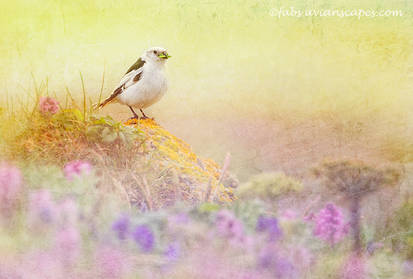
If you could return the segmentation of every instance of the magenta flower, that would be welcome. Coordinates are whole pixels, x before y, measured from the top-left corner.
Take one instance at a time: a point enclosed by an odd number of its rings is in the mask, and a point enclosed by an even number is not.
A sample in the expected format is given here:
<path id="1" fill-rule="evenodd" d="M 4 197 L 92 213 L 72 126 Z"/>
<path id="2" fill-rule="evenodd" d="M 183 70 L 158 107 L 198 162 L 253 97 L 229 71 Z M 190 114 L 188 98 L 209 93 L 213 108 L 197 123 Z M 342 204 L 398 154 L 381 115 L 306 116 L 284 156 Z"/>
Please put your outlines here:
<path id="1" fill-rule="evenodd" d="M 39 109 L 42 114 L 50 114 L 52 115 L 57 113 L 59 109 L 59 102 L 56 100 L 50 97 L 41 97 L 39 101 Z"/>
<path id="2" fill-rule="evenodd" d="M 299 214 L 296 210 L 290 209 L 286 209 L 288 210 L 284 210 L 281 215 L 283 219 L 290 220 L 296 220 L 298 218 Z"/>
<path id="3" fill-rule="evenodd" d="M 319 238 L 327 242 L 331 245 L 338 243 L 349 231 L 349 224 L 345 223 L 343 215 L 340 209 L 333 204 L 329 203 L 321 210 L 315 218 L 315 227 L 312 233 Z"/>
<path id="4" fill-rule="evenodd" d="M 4 212 L 8 211 L 12 208 L 15 203 L 19 193 L 20 193 L 22 186 L 22 181 L 23 181 L 21 173 L 19 169 L 13 166 L 6 163 L 0 163 L 0 210 L 4 210 Z"/>
<path id="5" fill-rule="evenodd" d="M 99 278 L 109 278 L 107 279 L 116 278 L 123 278 L 125 274 L 129 268 L 129 263 L 128 263 L 126 255 L 119 250 L 108 246 L 106 247 L 102 247 L 97 251 L 96 256 L 96 261 L 99 272 Z"/>
<path id="6" fill-rule="evenodd" d="M 86 161 L 77 160 L 69 162 L 65 165 L 64 170 L 65 177 L 69 180 L 73 180 L 75 177 L 79 177 L 83 174 L 90 174 L 92 170 L 92 167 L 90 163 Z"/>
<path id="7" fill-rule="evenodd" d="M 361 255 L 359 255 L 356 253 L 352 253 L 346 261 L 343 266 L 342 270 L 341 279 L 361 279 L 366 278 L 366 274 L 364 261 Z"/>

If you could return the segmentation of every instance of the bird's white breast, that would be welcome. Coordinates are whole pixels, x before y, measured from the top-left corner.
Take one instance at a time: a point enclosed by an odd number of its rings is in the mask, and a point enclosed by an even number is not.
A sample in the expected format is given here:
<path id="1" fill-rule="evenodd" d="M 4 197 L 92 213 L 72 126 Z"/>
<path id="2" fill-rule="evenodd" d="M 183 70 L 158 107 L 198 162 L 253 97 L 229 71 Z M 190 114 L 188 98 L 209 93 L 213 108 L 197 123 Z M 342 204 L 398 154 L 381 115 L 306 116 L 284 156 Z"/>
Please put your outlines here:
<path id="1" fill-rule="evenodd" d="M 163 66 L 156 63 L 144 63 L 142 74 L 139 81 L 126 88 L 117 98 L 119 102 L 130 106 L 143 109 L 151 105 L 160 100 L 160 99 L 165 93 L 167 89 L 167 81 L 164 72 Z M 132 80 L 129 82 L 133 82 Z"/>

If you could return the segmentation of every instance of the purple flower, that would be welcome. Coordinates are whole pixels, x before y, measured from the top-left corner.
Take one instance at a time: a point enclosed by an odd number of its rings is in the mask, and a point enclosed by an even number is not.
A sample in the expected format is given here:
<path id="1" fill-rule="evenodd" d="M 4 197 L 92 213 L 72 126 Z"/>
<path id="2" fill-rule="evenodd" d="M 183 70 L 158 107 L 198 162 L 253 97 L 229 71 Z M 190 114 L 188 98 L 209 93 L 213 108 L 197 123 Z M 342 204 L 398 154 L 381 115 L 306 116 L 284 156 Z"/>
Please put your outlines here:
<path id="1" fill-rule="evenodd" d="M 269 235 L 269 241 L 273 241 L 281 237 L 282 233 L 281 228 L 280 230 L 279 224 L 277 218 L 271 217 L 260 216 L 258 219 L 256 229 L 259 232 L 267 232 Z"/>
<path id="2" fill-rule="evenodd" d="M 64 173 L 67 179 L 69 180 L 73 180 L 74 178 L 83 174 L 90 174 L 92 169 L 92 167 L 90 163 L 86 161 L 77 160 L 69 162 L 65 165 L 64 169 Z"/>
<path id="3" fill-rule="evenodd" d="M 343 215 L 340 209 L 333 204 L 329 203 L 321 210 L 315 218 L 315 227 L 313 231 L 314 235 L 327 242 L 331 245 L 338 243 L 348 232 L 349 227 L 348 223 L 345 223 Z"/>
<path id="4" fill-rule="evenodd" d="M 146 225 L 137 225 L 135 229 L 132 234 L 132 236 L 135 241 L 140 247 L 143 252 L 150 252 L 154 247 L 155 238 L 153 233 L 151 229 Z"/>
<path id="5" fill-rule="evenodd" d="M 275 246 L 268 246 L 262 250 L 259 256 L 258 261 L 258 266 L 263 269 L 267 270 L 274 274 L 275 278 L 297 278 L 298 274 L 297 270 L 289 259 L 280 255 Z"/>
<path id="6" fill-rule="evenodd" d="M 376 251 L 384 247 L 383 243 L 379 242 L 373 242 L 371 241 L 367 243 L 367 245 L 366 249 L 369 254 L 369 255 L 373 255 Z"/>
<path id="7" fill-rule="evenodd" d="M 180 246 L 178 242 L 171 242 L 167 247 L 164 253 L 164 255 L 168 260 L 169 262 L 173 262 L 177 260 L 180 254 Z"/>
<path id="8" fill-rule="evenodd" d="M 4 210 L 5 212 L 12 208 L 22 187 L 22 177 L 21 173 L 19 169 L 13 166 L 6 163 L 0 163 L 0 210 Z"/>
<path id="9" fill-rule="evenodd" d="M 50 223 L 56 220 L 57 214 L 57 208 L 55 202 L 53 201 L 51 193 L 47 189 L 43 189 L 30 193 L 29 200 L 29 213 L 30 217 L 34 223 L 38 220 L 44 223 Z"/>
<path id="10" fill-rule="evenodd" d="M 59 102 L 54 99 L 55 98 L 47 97 L 41 97 L 39 101 L 39 109 L 42 114 L 55 114 L 58 112 L 59 108 Z"/>
<path id="11" fill-rule="evenodd" d="M 116 232 L 119 239 L 121 240 L 125 240 L 127 237 L 129 233 L 130 225 L 130 221 L 128 216 L 126 215 L 121 215 L 112 225 L 112 230 Z"/>

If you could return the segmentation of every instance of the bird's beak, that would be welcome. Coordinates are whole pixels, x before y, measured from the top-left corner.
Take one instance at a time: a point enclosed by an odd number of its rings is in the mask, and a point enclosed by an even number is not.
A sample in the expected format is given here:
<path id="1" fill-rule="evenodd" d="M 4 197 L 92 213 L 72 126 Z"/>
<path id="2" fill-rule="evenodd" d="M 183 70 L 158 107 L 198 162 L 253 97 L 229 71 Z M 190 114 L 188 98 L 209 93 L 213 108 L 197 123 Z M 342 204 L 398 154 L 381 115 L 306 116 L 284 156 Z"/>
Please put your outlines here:
<path id="1" fill-rule="evenodd" d="M 167 53 L 165 52 L 160 54 L 159 53 L 158 57 L 164 59 L 169 59 L 171 56 Z"/>

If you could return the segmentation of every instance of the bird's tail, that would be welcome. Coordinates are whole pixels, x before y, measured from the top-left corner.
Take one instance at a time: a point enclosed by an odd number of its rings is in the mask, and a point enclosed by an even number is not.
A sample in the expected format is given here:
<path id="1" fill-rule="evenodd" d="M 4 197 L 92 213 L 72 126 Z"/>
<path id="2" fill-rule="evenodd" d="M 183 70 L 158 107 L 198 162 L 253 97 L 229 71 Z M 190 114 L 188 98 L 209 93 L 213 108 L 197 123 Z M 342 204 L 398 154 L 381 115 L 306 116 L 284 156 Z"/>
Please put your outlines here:
<path id="1" fill-rule="evenodd" d="M 93 106 L 95 109 L 99 109 L 103 107 L 110 102 L 117 96 L 121 93 L 122 93 L 123 89 L 123 85 L 121 86 L 120 86 L 107 98 L 102 102 L 100 104 L 96 104 Z"/>
<path id="2" fill-rule="evenodd" d="M 111 101 L 112 100 L 109 100 L 110 97 L 106 99 L 102 102 L 100 103 L 95 103 L 93 106 L 94 109 L 96 110 L 100 109 L 105 106 L 105 105 Z"/>

